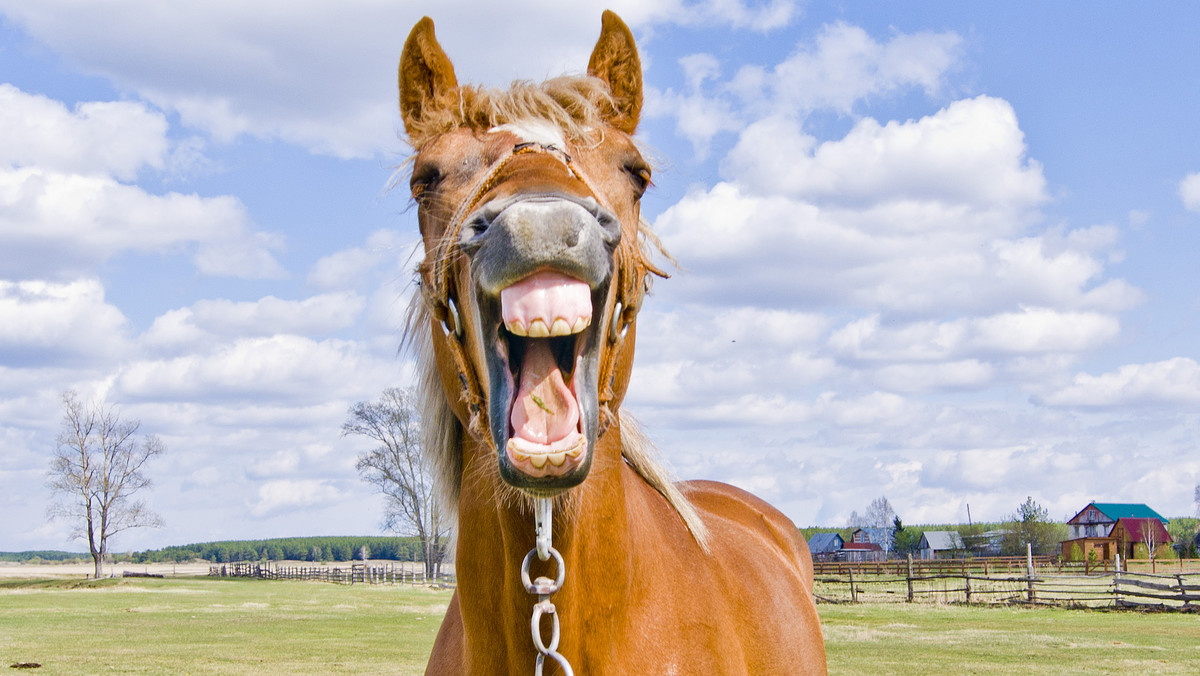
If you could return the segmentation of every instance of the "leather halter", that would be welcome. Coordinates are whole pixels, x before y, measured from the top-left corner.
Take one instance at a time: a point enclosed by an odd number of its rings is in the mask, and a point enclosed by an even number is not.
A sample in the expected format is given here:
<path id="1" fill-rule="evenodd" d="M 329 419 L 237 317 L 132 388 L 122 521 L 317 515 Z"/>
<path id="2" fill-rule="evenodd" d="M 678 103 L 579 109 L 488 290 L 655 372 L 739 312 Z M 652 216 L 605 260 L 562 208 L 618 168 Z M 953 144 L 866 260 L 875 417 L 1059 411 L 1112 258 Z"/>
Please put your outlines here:
<path id="1" fill-rule="evenodd" d="M 593 197 L 599 196 L 567 153 L 556 146 L 532 142 L 517 143 L 511 151 L 498 161 L 454 213 L 445 232 L 436 246 L 432 263 L 427 259 L 418 266 L 422 297 L 432 316 L 440 324 L 463 390 L 461 395 L 470 415 L 468 427 L 475 436 L 483 438 L 491 450 L 496 451 L 489 429 L 486 401 L 477 372 L 468 357 L 462 340 L 464 329 L 452 283 L 453 264 L 461 251 L 459 239 L 462 226 L 486 194 L 494 188 L 501 173 L 508 163 L 521 154 L 546 153 L 558 156 L 576 180 L 580 181 Z M 622 233 L 623 240 L 616 248 L 612 283 L 617 285 L 610 326 L 606 327 L 607 342 L 602 348 L 599 374 L 600 432 L 604 431 L 613 415 L 609 405 L 614 397 L 613 386 L 614 372 L 627 330 L 635 320 L 646 292 L 646 271 L 668 276 L 635 253 L 637 244 L 624 242 L 627 233 Z"/>

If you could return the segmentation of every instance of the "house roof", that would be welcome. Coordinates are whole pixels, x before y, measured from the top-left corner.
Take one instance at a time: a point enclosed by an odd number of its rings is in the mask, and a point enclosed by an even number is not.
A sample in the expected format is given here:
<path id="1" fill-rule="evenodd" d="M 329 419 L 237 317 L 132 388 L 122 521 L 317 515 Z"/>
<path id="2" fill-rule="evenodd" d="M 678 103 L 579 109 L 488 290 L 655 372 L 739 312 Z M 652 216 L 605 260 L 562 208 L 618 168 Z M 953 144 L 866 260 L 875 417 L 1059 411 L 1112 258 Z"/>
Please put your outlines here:
<path id="1" fill-rule="evenodd" d="M 1168 520 L 1143 503 L 1105 503 L 1093 502 L 1079 511 L 1068 523 L 1072 523 L 1090 507 L 1094 507 L 1103 514 L 1113 521 L 1117 521 L 1122 518 L 1154 518 L 1165 524 L 1170 522 Z"/>
<path id="2" fill-rule="evenodd" d="M 842 548 L 844 550 L 876 551 L 882 551 L 882 547 L 878 544 L 869 542 L 867 543 L 845 542 Z"/>
<path id="3" fill-rule="evenodd" d="M 1126 541 L 1139 542 L 1146 542 L 1148 534 L 1156 545 L 1173 542 L 1173 540 L 1161 522 L 1154 518 L 1120 518 L 1114 530 L 1114 536 L 1118 529 L 1123 529 Z"/>
<path id="4" fill-rule="evenodd" d="M 892 539 L 894 528 L 864 527 L 855 529 L 852 539 L 860 532 L 864 534 L 869 542 L 879 544 L 881 544 L 886 541 L 890 543 Z"/>
<path id="5" fill-rule="evenodd" d="M 960 549 L 966 549 L 958 531 L 925 531 L 922 536 L 921 548 L 937 551 Z"/>
<path id="6" fill-rule="evenodd" d="M 808 545 L 811 552 L 816 553 L 833 552 L 842 548 L 844 543 L 843 538 L 836 532 L 829 533 L 817 533 L 808 539 Z"/>

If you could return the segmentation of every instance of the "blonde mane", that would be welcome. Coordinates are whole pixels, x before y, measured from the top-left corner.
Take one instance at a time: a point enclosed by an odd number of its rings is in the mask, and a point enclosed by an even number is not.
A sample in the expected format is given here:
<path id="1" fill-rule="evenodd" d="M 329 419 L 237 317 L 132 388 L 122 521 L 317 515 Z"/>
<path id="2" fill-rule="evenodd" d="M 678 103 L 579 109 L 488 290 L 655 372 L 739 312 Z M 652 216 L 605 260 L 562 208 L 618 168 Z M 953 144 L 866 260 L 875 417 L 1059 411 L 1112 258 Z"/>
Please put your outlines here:
<path id="1" fill-rule="evenodd" d="M 585 76 L 564 76 L 537 83 L 518 81 L 505 90 L 463 84 L 445 95 L 437 105 L 423 106 L 421 118 L 409 124 L 409 144 L 417 150 L 433 137 L 464 127 L 477 131 L 484 131 L 501 125 L 528 120 L 540 120 L 558 126 L 570 140 L 584 139 L 590 130 L 603 128 L 616 109 L 607 84 L 597 78 Z"/>

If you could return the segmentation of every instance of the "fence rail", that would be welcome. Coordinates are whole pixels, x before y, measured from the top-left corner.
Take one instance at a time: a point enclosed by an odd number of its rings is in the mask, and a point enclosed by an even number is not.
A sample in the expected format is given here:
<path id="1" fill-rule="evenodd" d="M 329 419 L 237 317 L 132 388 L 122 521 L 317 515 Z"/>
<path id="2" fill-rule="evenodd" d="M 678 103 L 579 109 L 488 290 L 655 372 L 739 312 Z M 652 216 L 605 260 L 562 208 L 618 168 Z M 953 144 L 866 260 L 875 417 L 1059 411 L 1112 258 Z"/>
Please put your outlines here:
<path id="1" fill-rule="evenodd" d="M 260 579 L 273 579 L 315 581 L 343 584 L 409 584 L 415 586 L 455 586 L 454 574 L 442 573 L 428 578 L 422 563 L 352 564 L 349 568 L 329 566 L 304 566 L 272 562 L 235 562 L 209 566 L 209 575 L 219 577 L 248 577 Z"/>
<path id="2" fill-rule="evenodd" d="M 1026 559 L 1026 569 L 1018 574 L 981 574 L 978 568 L 966 567 L 953 572 L 931 572 L 931 568 L 901 562 L 900 569 L 889 563 L 882 573 L 852 568 L 836 573 L 823 572 L 816 575 L 814 592 L 819 603 L 876 603 L 901 602 L 987 604 L 1016 603 L 1085 607 L 1150 607 L 1188 611 L 1200 611 L 1200 572 L 1166 572 L 1114 571 L 1085 573 L 1068 570 L 1058 573 L 1055 565 L 1031 566 Z"/>

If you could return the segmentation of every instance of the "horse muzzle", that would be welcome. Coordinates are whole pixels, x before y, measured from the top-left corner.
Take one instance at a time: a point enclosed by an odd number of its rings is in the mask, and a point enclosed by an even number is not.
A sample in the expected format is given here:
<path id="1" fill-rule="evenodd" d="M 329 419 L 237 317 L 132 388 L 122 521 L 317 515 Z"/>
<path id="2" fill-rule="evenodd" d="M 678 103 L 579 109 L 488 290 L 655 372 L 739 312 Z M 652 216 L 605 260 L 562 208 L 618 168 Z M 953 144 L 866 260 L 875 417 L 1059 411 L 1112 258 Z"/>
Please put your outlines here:
<path id="1" fill-rule="evenodd" d="M 538 497 L 552 495 L 583 482 L 590 469 L 600 425 L 599 371 L 613 272 L 613 253 L 620 239 L 620 223 L 614 215 L 592 199 L 563 194 L 517 195 L 485 204 L 467 219 L 460 235 L 460 248 L 468 255 L 488 380 L 488 418 L 503 480 Z"/>

